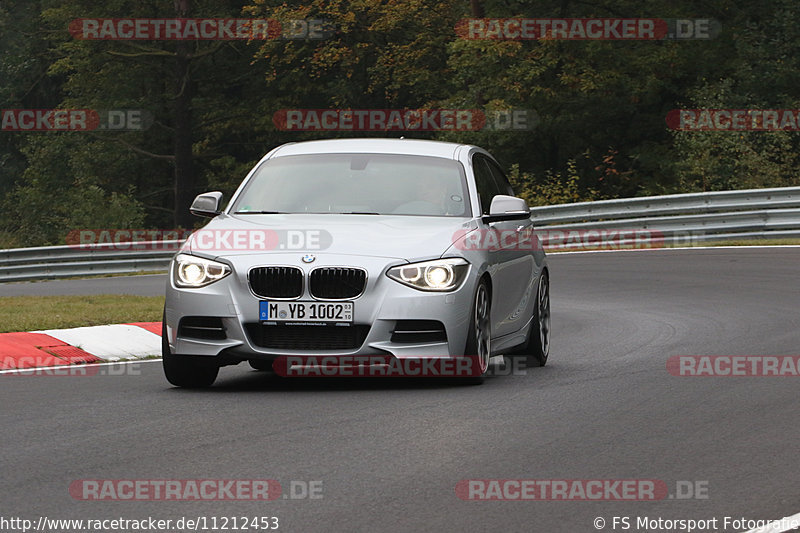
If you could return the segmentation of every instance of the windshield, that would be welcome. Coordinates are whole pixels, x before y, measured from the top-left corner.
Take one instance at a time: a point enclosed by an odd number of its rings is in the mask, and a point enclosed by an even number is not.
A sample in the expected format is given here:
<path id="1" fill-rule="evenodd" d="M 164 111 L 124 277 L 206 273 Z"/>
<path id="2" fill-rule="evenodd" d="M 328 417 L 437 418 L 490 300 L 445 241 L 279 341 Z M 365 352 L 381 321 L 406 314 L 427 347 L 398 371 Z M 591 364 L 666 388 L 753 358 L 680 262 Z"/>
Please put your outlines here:
<path id="1" fill-rule="evenodd" d="M 463 167 L 459 162 L 436 157 L 405 155 L 373 154 L 315 154 L 279 157 L 265 161 L 258 169 L 232 206 L 231 212 L 238 214 L 271 213 L 332 213 L 377 214 L 467 217 L 471 216 Z"/>

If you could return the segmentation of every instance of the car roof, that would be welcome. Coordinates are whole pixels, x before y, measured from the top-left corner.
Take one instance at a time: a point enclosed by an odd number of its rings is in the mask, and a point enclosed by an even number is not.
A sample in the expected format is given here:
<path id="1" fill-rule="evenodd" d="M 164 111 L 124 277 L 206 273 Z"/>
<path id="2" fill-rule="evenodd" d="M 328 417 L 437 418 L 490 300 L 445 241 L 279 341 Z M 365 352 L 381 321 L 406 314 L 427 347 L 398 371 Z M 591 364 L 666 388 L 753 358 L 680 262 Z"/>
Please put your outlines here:
<path id="1" fill-rule="evenodd" d="M 457 150 L 468 145 L 438 141 L 400 138 L 355 138 L 351 139 L 337 139 L 309 141 L 285 144 L 277 148 L 271 153 L 270 158 L 294 155 L 336 153 L 371 153 L 430 156 L 455 159 Z"/>

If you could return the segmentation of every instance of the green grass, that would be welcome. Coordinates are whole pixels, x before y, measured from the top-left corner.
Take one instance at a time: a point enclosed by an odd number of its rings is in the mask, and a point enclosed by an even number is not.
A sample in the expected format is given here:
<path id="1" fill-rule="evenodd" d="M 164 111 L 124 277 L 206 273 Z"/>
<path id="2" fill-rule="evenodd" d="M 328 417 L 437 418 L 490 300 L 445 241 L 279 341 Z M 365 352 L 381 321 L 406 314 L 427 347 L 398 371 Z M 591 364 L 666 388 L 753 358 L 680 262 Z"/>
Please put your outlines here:
<path id="1" fill-rule="evenodd" d="M 0 332 L 20 332 L 45 329 L 55 329 L 135 322 L 161 322 L 164 303 L 164 296 L 149 296 L 115 295 L 104 294 L 87 296 L 21 296 L 0 298 Z"/>

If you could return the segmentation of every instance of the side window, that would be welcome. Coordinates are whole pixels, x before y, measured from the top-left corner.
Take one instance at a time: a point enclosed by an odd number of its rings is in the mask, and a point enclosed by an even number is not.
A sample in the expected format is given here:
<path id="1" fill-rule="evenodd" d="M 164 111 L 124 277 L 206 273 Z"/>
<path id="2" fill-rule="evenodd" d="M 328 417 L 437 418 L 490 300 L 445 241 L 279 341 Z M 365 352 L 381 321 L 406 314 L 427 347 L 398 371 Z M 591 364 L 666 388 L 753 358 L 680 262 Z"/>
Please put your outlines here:
<path id="1" fill-rule="evenodd" d="M 494 178 L 499 188 L 502 192 L 499 194 L 506 194 L 504 195 L 514 196 L 513 188 L 508 181 L 506 177 L 498 165 L 493 161 L 489 159 L 484 159 L 489 167 Z"/>
<path id="2" fill-rule="evenodd" d="M 472 164 L 478 193 L 480 200 L 482 214 L 488 214 L 490 207 L 492 198 L 498 194 L 505 194 L 499 188 L 490 168 L 486 162 L 486 157 L 477 154 L 473 156 Z"/>

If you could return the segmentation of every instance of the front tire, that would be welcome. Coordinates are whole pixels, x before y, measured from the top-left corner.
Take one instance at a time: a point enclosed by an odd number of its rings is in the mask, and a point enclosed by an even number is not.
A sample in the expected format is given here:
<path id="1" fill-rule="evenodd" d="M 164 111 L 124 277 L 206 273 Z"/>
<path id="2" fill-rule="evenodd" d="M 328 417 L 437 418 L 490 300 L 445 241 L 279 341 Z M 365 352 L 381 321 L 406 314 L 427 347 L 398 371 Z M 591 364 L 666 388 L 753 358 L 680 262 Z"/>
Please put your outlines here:
<path id="1" fill-rule="evenodd" d="M 548 359 L 550 346 L 550 303 L 549 274 L 545 269 L 539 280 L 531 325 L 526 343 L 511 353 L 526 357 L 526 367 L 545 366 Z"/>
<path id="2" fill-rule="evenodd" d="M 219 366 L 213 358 L 203 356 L 183 355 L 175 355 L 171 353 L 167 337 L 165 316 L 162 322 L 162 362 L 166 379 L 173 385 L 186 388 L 203 388 L 211 386 L 216 379 L 219 371 Z"/>
<path id="3" fill-rule="evenodd" d="M 249 364 L 254 370 L 260 371 L 264 371 L 273 372 L 273 365 L 272 361 L 259 360 L 255 359 L 248 360 Z"/>
<path id="4" fill-rule="evenodd" d="M 469 358 L 471 375 L 468 380 L 477 384 L 483 382 L 487 372 L 491 355 L 491 294 L 486 279 L 481 279 L 476 290 L 471 310 L 471 317 L 464 354 Z"/>

